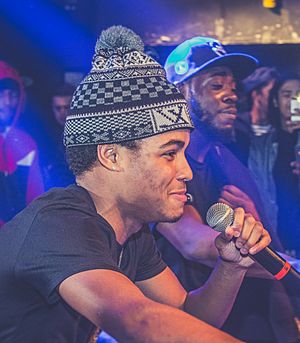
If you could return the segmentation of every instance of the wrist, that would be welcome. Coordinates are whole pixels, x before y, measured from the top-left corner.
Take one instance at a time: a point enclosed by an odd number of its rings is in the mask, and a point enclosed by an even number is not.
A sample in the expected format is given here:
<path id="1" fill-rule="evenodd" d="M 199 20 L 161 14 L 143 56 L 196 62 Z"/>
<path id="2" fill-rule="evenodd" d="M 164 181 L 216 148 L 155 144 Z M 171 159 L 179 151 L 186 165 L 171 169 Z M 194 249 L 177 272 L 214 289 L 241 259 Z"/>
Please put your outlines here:
<path id="1" fill-rule="evenodd" d="M 241 274 L 245 274 L 247 271 L 249 266 L 247 265 L 240 264 L 240 261 L 231 261 L 226 259 L 221 256 L 218 257 L 217 265 L 225 271 L 229 273 L 230 274 L 232 274 L 233 270 L 235 272 L 239 271 Z"/>

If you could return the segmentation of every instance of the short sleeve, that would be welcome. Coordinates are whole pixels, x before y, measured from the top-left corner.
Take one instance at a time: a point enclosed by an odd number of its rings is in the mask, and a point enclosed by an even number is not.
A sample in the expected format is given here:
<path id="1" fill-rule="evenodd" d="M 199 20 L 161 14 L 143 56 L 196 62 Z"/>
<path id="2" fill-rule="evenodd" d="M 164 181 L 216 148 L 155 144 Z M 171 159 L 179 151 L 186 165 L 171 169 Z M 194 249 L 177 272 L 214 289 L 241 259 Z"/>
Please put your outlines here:
<path id="1" fill-rule="evenodd" d="M 49 303 L 53 303 L 58 299 L 58 295 L 55 289 L 63 280 L 72 275 L 86 270 L 97 269 L 108 269 L 120 271 L 112 254 L 113 239 L 108 224 L 96 214 L 93 216 L 70 209 L 51 210 L 47 209 L 39 213 L 33 222 L 21 249 L 18 258 L 15 268 L 15 273 L 16 277 L 34 287 Z"/>
<path id="2" fill-rule="evenodd" d="M 142 247 L 143 248 L 138 265 L 135 281 L 142 281 L 153 277 L 157 275 L 163 271 L 166 267 L 166 265 L 162 259 L 160 253 L 157 248 L 153 235 L 151 233 L 149 227 L 144 229 L 144 241 Z"/>

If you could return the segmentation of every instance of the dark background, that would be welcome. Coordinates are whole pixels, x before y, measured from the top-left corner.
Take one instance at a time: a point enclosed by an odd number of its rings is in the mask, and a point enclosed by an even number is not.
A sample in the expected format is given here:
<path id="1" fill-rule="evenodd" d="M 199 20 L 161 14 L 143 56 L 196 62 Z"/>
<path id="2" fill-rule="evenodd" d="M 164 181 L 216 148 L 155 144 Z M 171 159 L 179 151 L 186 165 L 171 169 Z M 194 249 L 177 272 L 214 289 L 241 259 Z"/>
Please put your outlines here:
<path id="1" fill-rule="evenodd" d="M 266 9 L 261 0 L 126 0 L 0 0 L 0 58 L 6 60 L 19 70 L 20 74 L 29 78 L 33 82 L 27 89 L 28 96 L 27 109 L 20 123 L 42 144 L 46 145 L 53 121 L 50 111 L 50 97 L 57 84 L 65 80 L 77 83 L 89 69 L 96 39 L 101 31 L 111 25 L 124 25 L 131 28 L 138 33 L 160 62 L 163 64 L 168 54 L 176 45 L 193 36 L 209 36 L 219 39 L 225 46 L 227 51 L 231 51 L 248 53 L 258 58 L 262 65 L 275 66 L 280 71 L 294 71 L 300 73 L 300 0 L 277 0 L 275 9 Z"/>

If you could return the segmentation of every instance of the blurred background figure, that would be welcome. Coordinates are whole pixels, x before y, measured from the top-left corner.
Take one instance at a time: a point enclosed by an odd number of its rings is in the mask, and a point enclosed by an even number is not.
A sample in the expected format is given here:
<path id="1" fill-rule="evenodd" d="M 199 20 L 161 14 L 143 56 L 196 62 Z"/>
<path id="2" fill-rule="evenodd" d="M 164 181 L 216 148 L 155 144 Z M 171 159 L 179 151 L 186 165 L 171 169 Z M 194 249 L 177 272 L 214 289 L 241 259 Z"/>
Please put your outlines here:
<path id="1" fill-rule="evenodd" d="M 21 210 L 32 200 L 43 192 L 44 188 L 39 163 L 37 144 L 29 134 L 17 127 L 18 121 L 25 105 L 25 92 L 23 80 L 14 68 L 4 61 L 0 61 L 0 159 L 0 226 L 11 218 Z"/>
<path id="2" fill-rule="evenodd" d="M 274 121 L 277 131 L 278 151 L 274 167 L 274 178 L 276 186 L 276 192 L 278 208 L 278 233 L 285 248 L 291 255 L 295 255 L 300 258 L 300 203 L 299 180 L 299 159 L 297 165 L 295 147 L 299 147 L 300 125 L 300 101 L 298 108 L 295 106 L 294 101 L 300 93 L 300 79 L 299 75 L 291 74 L 280 76 L 272 91 L 272 104 L 274 116 Z"/>
<path id="3" fill-rule="evenodd" d="M 55 120 L 52 130 L 49 130 L 50 138 L 50 148 L 47 146 L 47 152 L 44 157 L 43 162 L 43 169 L 46 191 L 52 187 L 63 187 L 75 182 L 74 181 L 74 177 L 66 164 L 64 147 L 62 142 L 63 130 L 64 124 L 69 111 L 71 101 L 75 88 L 73 85 L 66 83 L 62 83 L 55 88 L 51 98 L 51 107 L 53 116 Z"/>
<path id="4" fill-rule="evenodd" d="M 73 94 L 75 90 L 74 86 L 67 83 L 62 84 L 56 88 L 52 96 L 52 111 L 57 122 L 61 127 L 61 131 L 62 130 L 69 110 L 72 97 Z"/>
<path id="5" fill-rule="evenodd" d="M 247 165 L 257 185 L 265 205 L 265 209 L 271 226 L 276 230 L 277 226 L 277 209 L 275 185 L 273 175 L 273 170 L 278 148 L 278 144 L 276 140 L 276 133 L 272 119 L 273 118 L 270 106 L 270 93 L 279 75 L 275 68 L 265 67 L 261 67 L 256 69 L 253 73 L 243 80 L 244 97 L 240 101 L 242 109 L 239 113 L 235 125 L 235 130 L 236 146 L 239 152 L 238 155 L 243 162 Z"/>
<path id="6" fill-rule="evenodd" d="M 280 75 L 275 68 L 265 67 L 259 67 L 249 76 L 243 80 L 243 85 L 245 96 L 241 106 L 244 110 L 239 113 L 235 127 L 235 135 L 240 158 L 248 166 L 253 177 L 257 184 L 265 205 L 268 216 L 273 228 L 277 229 L 279 237 L 287 254 L 299 258 L 300 254 L 300 205 L 299 182 L 299 163 L 296 159 L 298 153 L 294 150 L 299 149 L 300 111 L 300 77 L 295 74 Z"/>

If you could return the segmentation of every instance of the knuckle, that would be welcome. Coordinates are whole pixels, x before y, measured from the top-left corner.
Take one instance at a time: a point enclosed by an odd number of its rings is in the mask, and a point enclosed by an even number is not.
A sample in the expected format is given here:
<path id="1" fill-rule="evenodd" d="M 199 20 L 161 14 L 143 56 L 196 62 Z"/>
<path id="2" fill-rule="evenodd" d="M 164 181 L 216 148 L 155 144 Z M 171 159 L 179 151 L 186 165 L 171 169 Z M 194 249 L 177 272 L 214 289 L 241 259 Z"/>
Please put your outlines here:
<path id="1" fill-rule="evenodd" d="M 236 207 L 238 208 L 234 208 L 236 209 L 234 210 L 236 214 L 240 215 L 244 215 L 245 213 L 244 209 L 241 207 Z"/>
<path id="2" fill-rule="evenodd" d="M 237 228 L 240 232 L 242 230 L 243 226 L 241 222 L 240 221 L 236 221 L 233 225 L 236 230 Z"/>
<path id="3" fill-rule="evenodd" d="M 254 226 L 256 224 L 256 220 L 255 219 L 252 215 L 248 214 L 245 215 L 245 220 L 248 225 Z"/>
<path id="4" fill-rule="evenodd" d="M 261 236 L 264 232 L 264 229 L 262 223 L 257 221 L 256 221 L 255 225 L 255 229 L 261 233 Z"/>

